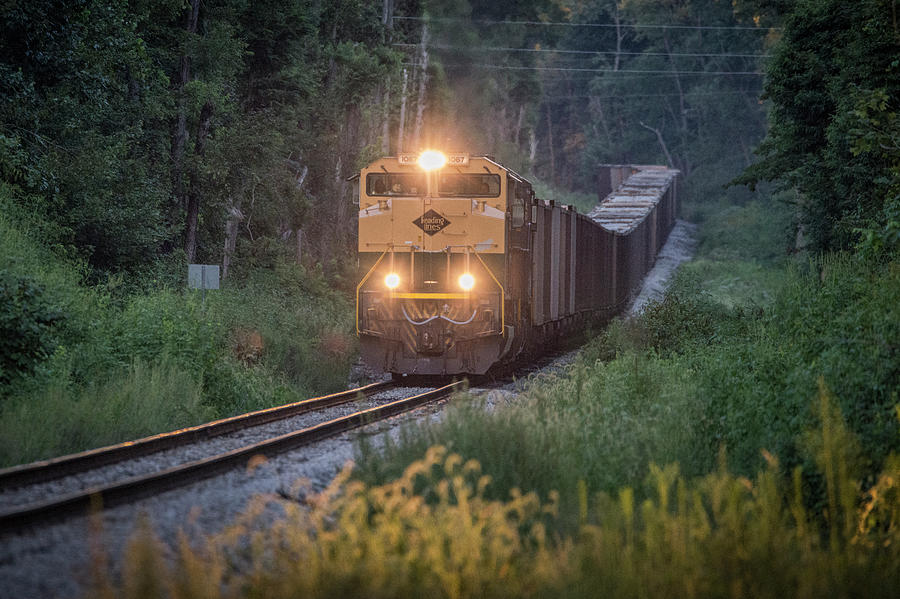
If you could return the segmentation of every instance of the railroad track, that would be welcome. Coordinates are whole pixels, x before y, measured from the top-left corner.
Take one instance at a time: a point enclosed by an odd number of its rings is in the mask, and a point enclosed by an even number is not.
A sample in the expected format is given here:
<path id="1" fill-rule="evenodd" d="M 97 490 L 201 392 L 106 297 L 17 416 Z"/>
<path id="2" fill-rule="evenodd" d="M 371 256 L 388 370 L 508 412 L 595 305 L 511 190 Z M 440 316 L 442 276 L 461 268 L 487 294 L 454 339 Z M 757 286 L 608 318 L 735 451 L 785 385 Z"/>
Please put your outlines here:
<path id="1" fill-rule="evenodd" d="M 281 434 L 267 435 L 264 439 L 228 450 L 135 476 L 127 476 L 114 481 L 54 495 L 48 499 L 0 509 L 0 532 L 21 530 L 33 525 L 86 513 L 98 507 L 113 507 L 205 479 L 232 468 L 245 465 L 256 456 L 268 457 L 334 436 L 357 427 L 390 417 L 449 396 L 462 383 L 454 383 L 439 388 Z M 395 385 L 387 381 L 344 392 L 238 416 L 139 440 L 26 465 L 0 470 L 0 488 L 4 490 L 49 482 L 82 474 L 114 464 L 124 463 L 157 453 L 202 442 L 207 440 L 350 402 L 362 396 L 369 398 Z"/>

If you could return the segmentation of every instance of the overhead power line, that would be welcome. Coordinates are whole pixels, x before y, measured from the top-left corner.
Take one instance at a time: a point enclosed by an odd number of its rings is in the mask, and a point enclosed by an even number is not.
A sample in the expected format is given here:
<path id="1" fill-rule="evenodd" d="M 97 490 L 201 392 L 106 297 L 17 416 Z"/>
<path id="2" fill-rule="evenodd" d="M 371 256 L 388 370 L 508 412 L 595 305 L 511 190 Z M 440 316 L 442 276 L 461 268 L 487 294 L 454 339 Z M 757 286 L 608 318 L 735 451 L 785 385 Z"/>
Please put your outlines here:
<path id="1" fill-rule="evenodd" d="M 648 52 L 632 52 L 609 50 L 566 50 L 554 49 L 474 46 L 437 45 L 428 45 L 429 48 L 441 50 L 459 50 L 493 52 L 514 52 L 551 53 L 585 55 L 595 55 L 599 54 L 608 55 L 645 56 L 704 57 L 766 58 L 771 55 L 765 54 L 712 53 L 670 53 Z M 409 48 L 418 48 L 421 44 L 405 43 L 394 43 L 393 46 Z"/>
<path id="2" fill-rule="evenodd" d="M 594 68 L 559 67 L 513 66 L 476 63 L 461 64 L 444 64 L 443 66 L 450 68 L 474 68 L 508 70 L 522 70 L 568 72 L 611 73 L 649 74 L 688 75 L 748 75 L 763 76 L 764 72 L 752 71 L 730 71 L 664 70 L 610 69 Z"/>
<path id="3" fill-rule="evenodd" d="M 595 95 L 589 94 L 549 96 L 541 96 L 545 100 L 582 99 L 598 99 L 602 100 L 621 99 L 651 98 L 674 97 L 682 97 L 682 95 L 677 93 L 669 93 L 667 94 L 634 94 L 612 95 Z M 757 92 L 731 91 L 724 91 L 720 92 L 686 92 L 683 96 L 687 98 L 698 96 L 714 96 L 737 95 L 749 95 L 762 93 L 761 91 Z"/>
<path id="4" fill-rule="evenodd" d="M 675 74 L 682 75 L 686 77 L 709 74 L 705 71 L 700 71 L 689 74 L 679 71 L 664 70 L 658 71 L 642 71 L 635 71 L 588 69 L 574 72 L 570 69 L 558 69 L 554 71 L 540 70 L 541 78 L 551 78 L 560 82 L 577 81 L 589 81 L 594 79 L 598 71 L 615 75 L 614 82 L 622 82 L 628 80 L 663 79 L 669 79 Z M 503 65 L 489 65 L 482 67 L 476 64 L 466 63 L 441 63 L 441 67 L 453 69 L 479 68 L 512 69 Z M 402 63 L 402 66 L 412 68 L 421 68 L 423 64 L 415 62 Z M 529 67 L 522 67 L 515 69 L 522 71 L 540 69 Z M 754 75 L 763 75 L 754 71 Z"/>
<path id="5" fill-rule="evenodd" d="M 718 26 L 684 25 L 608 23 L 584 23 L 514 20 L 494 20 L 453 18 L 445 17 L 439 18 L 407 16 L 393 16 L 394 20 L 426 21 L 431 22 L 459 22 L 483 25 L 517 25 L 540 26 L 584 27 L 595 28 L 622 28 L 645 29 L 661 29 L 666 30 L 670 29 L 691 30 L 744 30 L 761 32 L 780 31 L 781 28 L 770 27 L 766 28 L 753 26 Z"/>

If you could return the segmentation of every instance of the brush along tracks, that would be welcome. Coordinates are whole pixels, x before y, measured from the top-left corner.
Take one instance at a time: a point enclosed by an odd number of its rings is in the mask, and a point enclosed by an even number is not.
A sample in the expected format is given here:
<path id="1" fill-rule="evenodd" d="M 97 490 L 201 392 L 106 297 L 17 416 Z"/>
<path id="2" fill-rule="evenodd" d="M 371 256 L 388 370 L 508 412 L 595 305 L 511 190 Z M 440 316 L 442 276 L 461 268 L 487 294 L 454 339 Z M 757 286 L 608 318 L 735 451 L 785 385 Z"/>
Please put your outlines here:
<path id="1" fill-rule="evenodd" d="M 378 383 L 362 388 L 239 416 L 144 439 L 0 471 L 0 532 L 20 530 L 38 523 L 86 513 L 94 506 L 112 507 L 193 483 L 234 467 L 242 467 L 257 456 L 267 457 L 328 438 L 360 426 L 385 419 L 448 396 L 461 387 L 459 382 L 366 409 L 312 424 L 294 420 L 300 415 L 342 405 L 363 397 L 372 399 L 393 387 L 394 383 Z M 223 450 L 210 440 L 231 438 L 231 449 Z"/>

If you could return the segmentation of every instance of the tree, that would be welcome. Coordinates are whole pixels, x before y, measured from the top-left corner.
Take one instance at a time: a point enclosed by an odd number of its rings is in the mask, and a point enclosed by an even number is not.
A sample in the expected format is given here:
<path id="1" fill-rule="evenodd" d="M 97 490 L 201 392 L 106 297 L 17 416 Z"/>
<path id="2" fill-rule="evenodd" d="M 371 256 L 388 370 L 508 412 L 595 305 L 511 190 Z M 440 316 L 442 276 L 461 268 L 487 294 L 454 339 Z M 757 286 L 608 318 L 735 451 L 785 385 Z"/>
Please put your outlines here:
<path id="1" fill-rule="evenodd" d="M 22 189 L 19 200 L 54 224 L 55 237 L 48 241 L 76 248 L 99 272 L 131 268 L 151 259 L 167 233 L 161 214 L 166 198 L 165 171 L 160 174 L 159 133 L 152 125 L 164 110 L 160 101 L 160 72 L 149 58 L 146 43 L 133 33 L 142 17 L 130 12 L 123 3 L 86 1 L 26 3 L 0 14 L 0 132 L 8 149 L 19 155 L 24 177 L 3 178 Z"/>
<path id="2" fill-rule="evenodd" d="M 857 242 L 860 230 L 881 219 L 893 162 L 890 152 L 859 144 L 877 124 L 860 116 L 860 111 L 876 89 L 886 98 L 882 112 L 897 112 L 896 98 L 900 97 L 900 37 L 896 17 L 896 3 L 892 0 L 865 0 L 849 3 L 832 0 L 801 0 L 791 6 L 785 20 L 783 36 L 768 67 L 765 94 L 772 104 L 769 133 L 759 150 L 761 160 L 746 171 L 737 181 L 753 185 L 762 180 L 777 181 L 781 187 L 797 189 L 800 199 L 797 210 L 813 251 L 847 248 Z"/>

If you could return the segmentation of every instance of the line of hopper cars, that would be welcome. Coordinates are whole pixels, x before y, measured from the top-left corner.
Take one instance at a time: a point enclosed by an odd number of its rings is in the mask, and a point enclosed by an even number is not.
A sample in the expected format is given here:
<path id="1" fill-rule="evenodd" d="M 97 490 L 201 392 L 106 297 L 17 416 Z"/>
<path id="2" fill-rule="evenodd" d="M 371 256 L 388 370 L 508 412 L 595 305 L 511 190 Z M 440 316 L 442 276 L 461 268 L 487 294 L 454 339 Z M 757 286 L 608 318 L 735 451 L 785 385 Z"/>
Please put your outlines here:
<path id="1" fill-rule="evenodd" d="M 678 171 L 659 166 L 603 165 L 599 179 L 602 201 L 586 216 L 572 207 L 537 199 L 529 181 L 488 157 L 430 152 L 377 159 L 362 170 L 358 178 L 360 280 L 357 289 L 357 328 L 363 360 L 372 367 L 396 375 L 478 375 L 582 330 L 590 323 L 607 320 L 623 308 L 635 287 L 650 268 L 673 226 L 678 209 L 677 183 Z"/>

